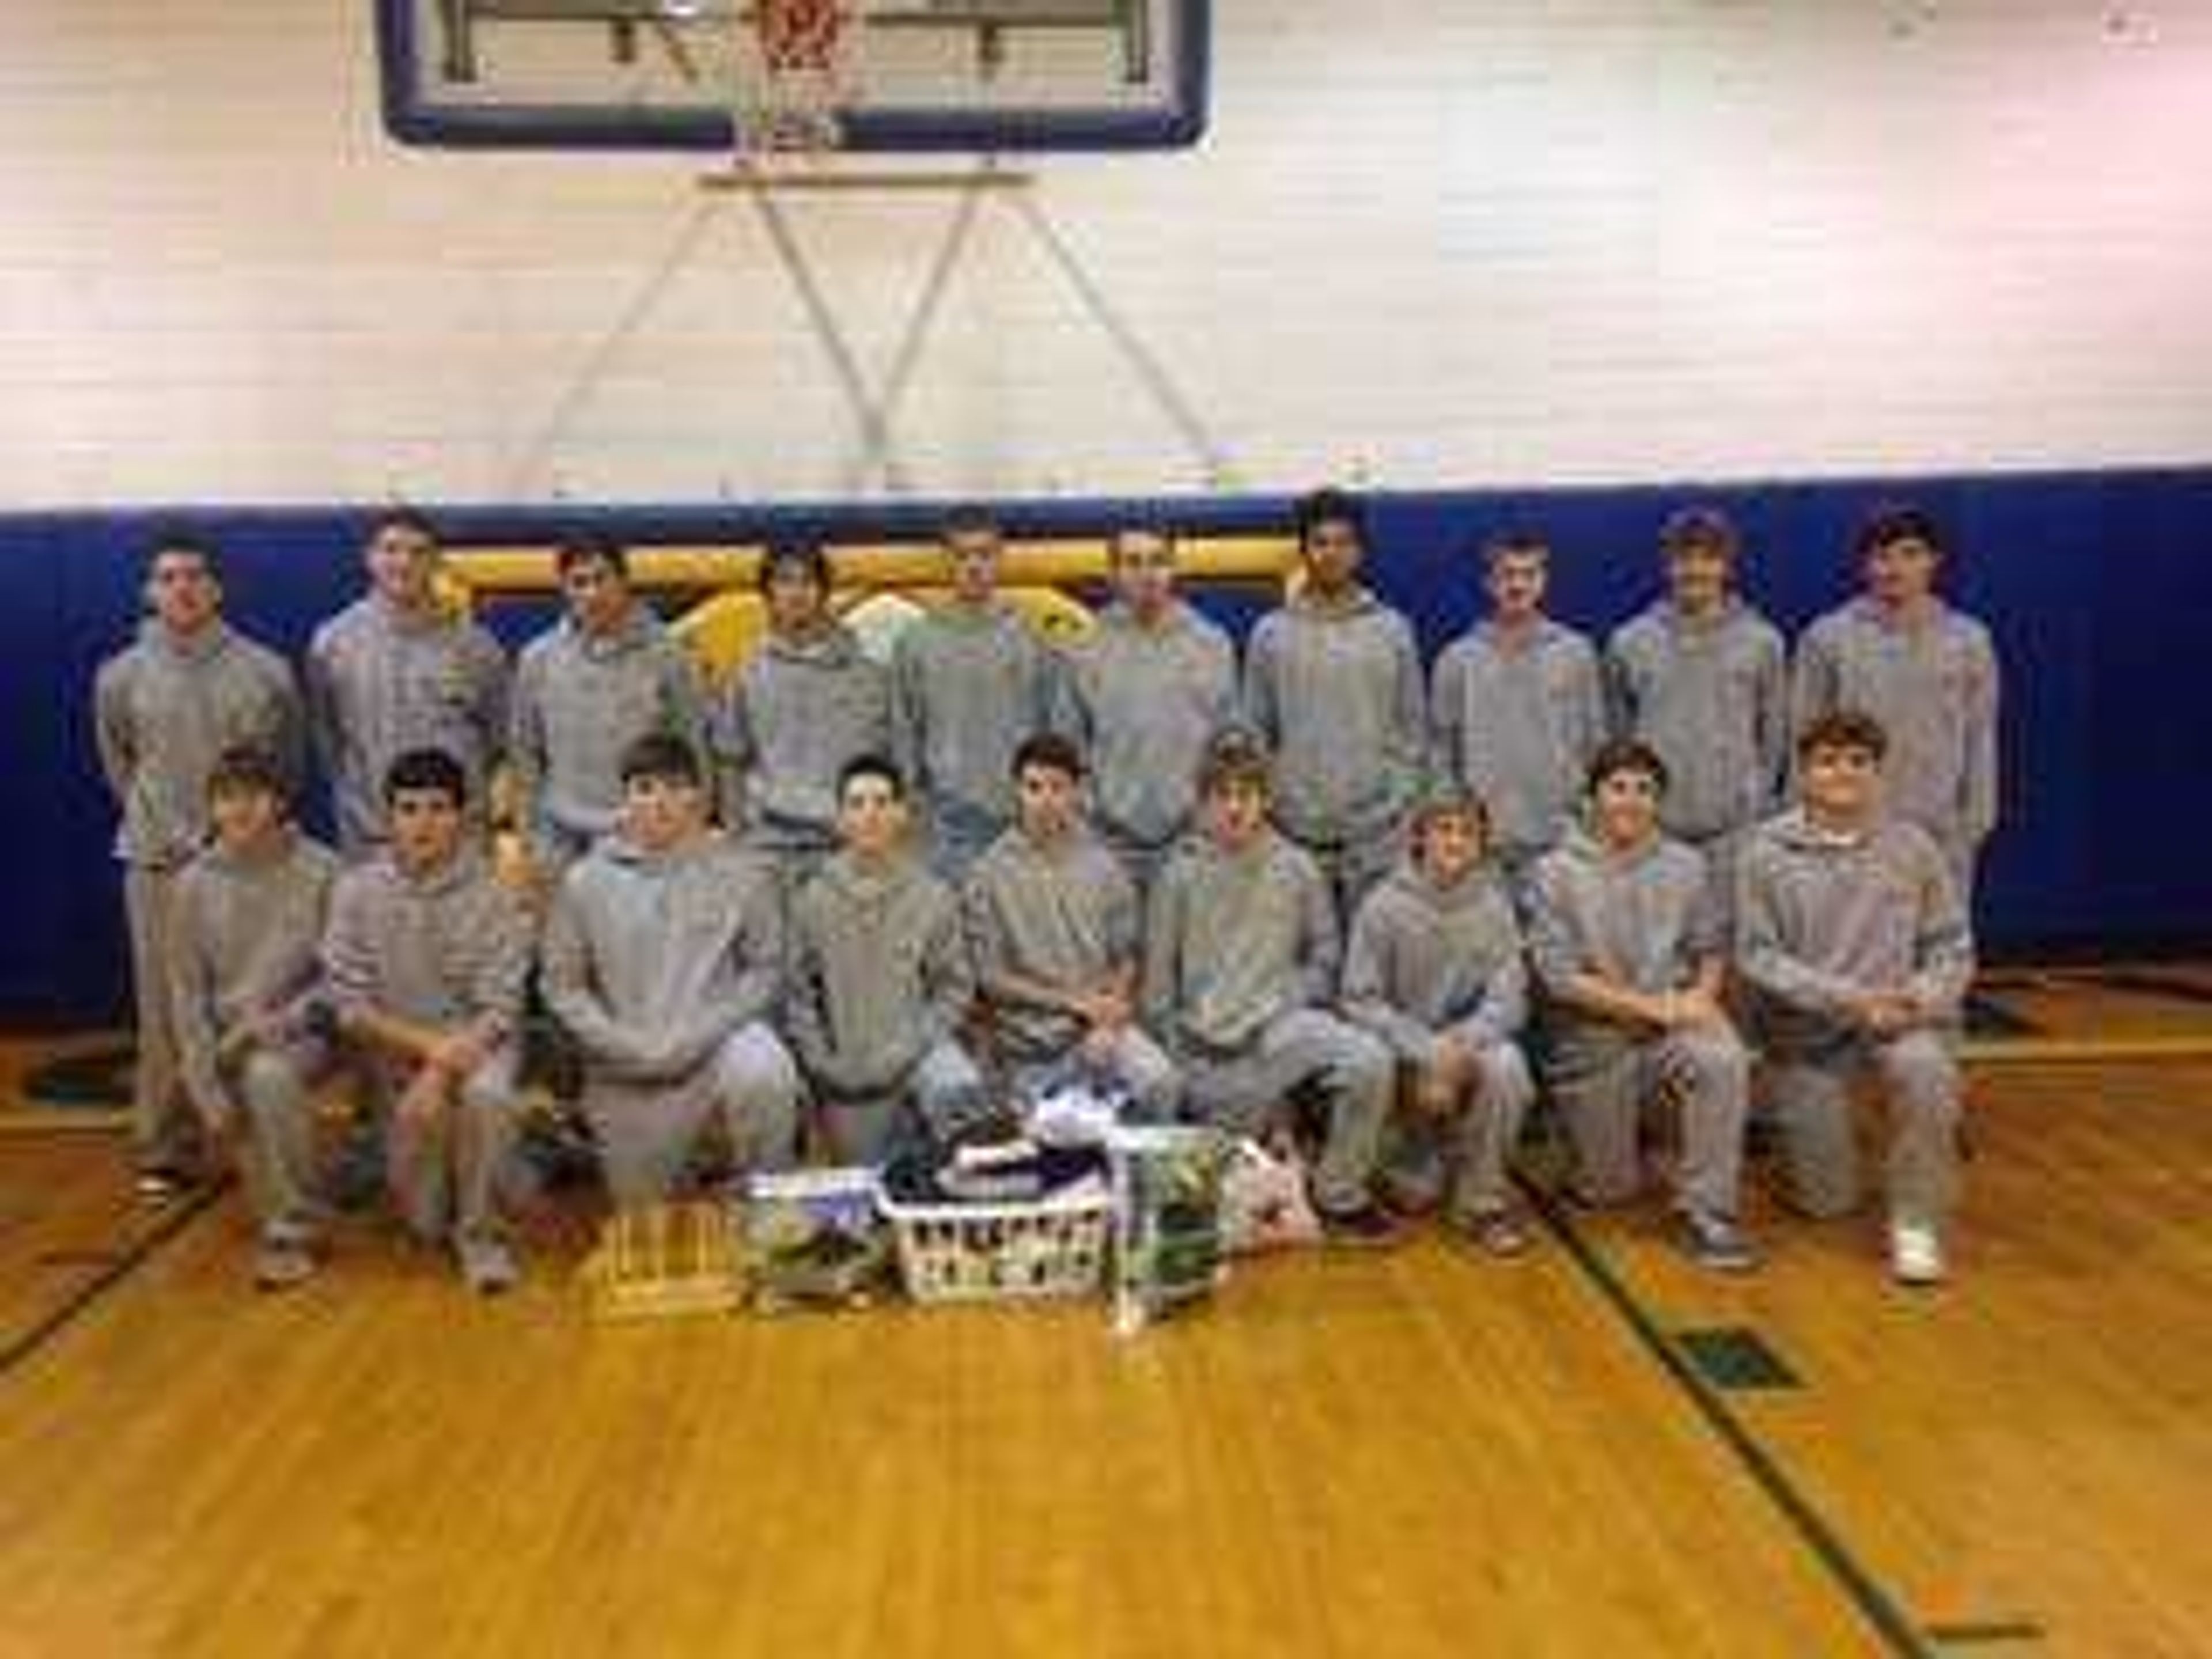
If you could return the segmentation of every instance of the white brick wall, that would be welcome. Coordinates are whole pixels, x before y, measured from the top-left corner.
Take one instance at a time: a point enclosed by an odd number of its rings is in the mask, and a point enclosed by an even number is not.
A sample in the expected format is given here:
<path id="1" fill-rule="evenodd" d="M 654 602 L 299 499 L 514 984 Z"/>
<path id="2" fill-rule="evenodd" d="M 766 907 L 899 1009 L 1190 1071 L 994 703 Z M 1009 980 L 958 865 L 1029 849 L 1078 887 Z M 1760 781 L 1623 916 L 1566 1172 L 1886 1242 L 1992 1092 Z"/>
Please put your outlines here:
<path id="1" fill-rule="evenodd" d="M 1170 363 L 1252 488 L 1347 476 L 1405 486 L 2096 465 L 2212 458 L 2212 5 L 2045 0 L 1218 0 L 1216 130 L 1195 155 L 1052 162 L 1041 199 L 1129 319 Z M 701 204 L 686 158 L 463 155 L 400 151 L 379 131 L 365 4 L 349 0 L 6 0 L 0 40 L 0 507 L 353 498 L 656 500 L 840 495 L 854 441 L 842 405 L 742 203 L 727 202 L 628 335 L 616 331 Z M 927 493 L 1151 492 L 1200 486 L 1190 456 L 1006 211 L 992 208 L 900 420 L 913 485 Z M 905 199 L 793 206 L 865 354 L 881 366 L 947 204 Z"/>

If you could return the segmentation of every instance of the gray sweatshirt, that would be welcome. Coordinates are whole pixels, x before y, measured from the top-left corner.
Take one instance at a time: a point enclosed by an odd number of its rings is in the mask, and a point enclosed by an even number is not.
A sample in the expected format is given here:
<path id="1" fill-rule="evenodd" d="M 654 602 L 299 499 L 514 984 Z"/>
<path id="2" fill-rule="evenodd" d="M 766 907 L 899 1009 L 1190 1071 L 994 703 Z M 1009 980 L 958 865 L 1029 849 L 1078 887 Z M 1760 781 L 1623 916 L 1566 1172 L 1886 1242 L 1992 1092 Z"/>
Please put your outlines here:
<path id="1" fill-rule="evenodd" d="M 1734 598 L 1711 620 L 1686 618 L 1668 599 L 1656 602 L 1612 634 L 1605 654 L 1606 682 L 1615 732 L 1645 742 L 1660 755 L 1670 774 L 1661 816 L 1668 833 L 1698 842 L 1747 828 L 1772 811 L 1785 775 L 1790 742 L 1786 649 L 1781 633 L 1757 611 Z"/>
<path id="2" fill-rule="evenodd" d="M 465 766 L 474 800 L 481 802 L 483 786 L 507 738 L 508 672 L 504 651 L 483 627 L 457 617 L 408 615 L 373 593 L 357 601 L 317 629 L 305 659 L 304 686 L 310 730 L 332 785 L 339 844 L 355 856 L 385 837 L 382 777 L 394 758 L 412 748 L 441 749 Z"/>
<path id="3" fill-rule="evenodd" d="M 903 1085 L 914 1066 L 937 1043 L 954 1036 L 974 996 L 975 981 L 951 889 L 911 859 L 899 858 L 886 869 L 870 872 L 847 854 L 839 854 L 802 890 L 793 908 L 788 1030 L 805 1070 L 833 1096 L 863 1097 L 886 1094 Z"/>
<path id="4" fill-rule="evenodd" d="M 1526 1020 L 1528 989 L 1521 933 L 1503 887 L 1489 871 L 1477 868 L 1449 888 L 1439 887 L 1410 860 L 1366 897 L 1355 919 L 1346 957 L 1341 1000 L 1346 1016 L 1384 1042 L 1401 1061 L 1423 1066 L 1432 1063 L 1438 1038 L 1449 1033 L 1477 1049 L 1514 1037 Z"/>
<path id="5" fill-rule="evenodd" d="M 167 969 L 176 1019 L 179 1065 L 187 1091 L 204 1110 L 218 1108 L 225 1096 L 217 1059 L 222 1041 L 247 1020 L 268 1020 L 274 1042 L 296 1041 L 308 1036 L 308 1012 L 319 980 L 319 956 L 337 860 L 327 848 L 288 828 L 263 855 L 239 857 L 213 844 L 194 859 L 179 879 Z"/>
<path id="6" fill-rule="evenodd" d="M 843 765 L 861 754 L 890 749 L 889 675 L 865 653 L 849 629 L 836 626 L 804 643 L 769 635 L 732 678 L 720 711 L 717 738 L 723 765 L 725 822 L 744 827 L 750 842 L 775 849 L 819 849 L 835 843 L 837 780 Z"/>
<path id="7" fill-rule="evenodd" d="M 531 926 L 520 904 L 494 879 L 487 862 L 473 850 L 465 850 L 445 866 L 419 878 L 403 873 L 388 852 L 347 870 L 337 879 L 323 951 L 323 968 L 333 1004 L 340 1012 L 373 1012 L 437 1028 L 470 1024 L 494 1039 L 511 1036 L 518 1023 L 530 958 Z"/>
<path id="8" fill-rule="evenodd" d="M 188 641 L 179 638 L 156 619 L 143 623 L 136 643 L 101 664 L 94 684 L 95 738 L 106 780 L 123 810 L 114 849 L 121 861 L 153 869 L 176 869 L 197 852 L 207 831 L 205 780 L 215 762 L 230 746 L 251 744 L 265 750 L 295 784 L 303 774 L 304 721 L 293 675 L 283 658 L 217 621 Z"/>
<path id="9" fill-rule="evenodd" d="M 1327 848 L 1374 844 L 1395 833 L 1418 794 L 1425 769 L 1425 710 L 1420 665 L 1413 632 L 1404 617 L 1362 588 L 1347 606 L 1323 605 L 1300 597 L 1261 619 L 1248 644 L 1244 689 L 1247 716 L 1275 751 L 1276 813 L 1283 830 L 1305 845 Z"/>
<path id="10" fill-rule="evenodd" d="M 1150 848 L 1165 848 L 1188 829 L 1196 808 L 1198 773 L 1210 740 L 1235 719 L 1237 697 L 1235 649 L 1224 629 L 1179 600 L 1157 628 L 1141 625 L 1124 605 L 1115 604 L 1101 613 L 1094 633 L 1069 649 L 1062 684 L 1066 706 L 1060 725 L 1085 744 L 1090 765 L 1094 820 L 1111 841 Z"/>
<path id="11" fill-rule="evenodd" d="M 569 866 L 555 896 L 542 944 L 542 982 L 548 1006 L 581 1046 L 592 1067 L 626 1080 L 656 1082 L 690 1074 L 741 1025 L 772 1016 L 781 1000 L 782 943 L 781 894 L 773 866 L 714 831 L 663 854 L 649 854 L 618 834 L 603 838 L 586 858 Z"/>
<path id="12" fill-rule="evenodd" d="M 1431 699 L 1434 763 L 1481 798 L 1488 810 L 1494 839 L 1500 849 L 1521 857 L 1557 843 L 1583 791 L 1586 768 L 1606 737 L 1603 693 L 1595 652 L 1587 636 L 1550 618 L 1540 618 L 1525 641 L 1511 645 L 1494 623 L 1486 618 L 1446 647 L 1435 664 Z"/>
<path id="13" fill-rule="evenodd" d="M 981 843 L 1010 822 L 1013 810 L 1012 756 L 1024 738 L 1050 727 L 1056 709 L 1055 665 L 1051 650 L 1016 609 L 1001 602 L 982 611 L 948 605 L 918 619 L 898 635 L 891 662 L 892 732 L 896 758 L 915 793 L 927 803 L 937 823 Z"/>
<path id="14" fill-rule="evenodd" d="M 1174 1051 L 1204 1059 L 1232 1056 L 1248 1051 L 1278 1018 L 1307 1007 L 1325 1008 L 1334 1002 L 1340 957 L 1340 935 L 1327 883 L 1310 854 L 1271 830 L 1252 848 L 1231 854 L 1209 839 L 1195 836 L 1177 848 L 1153 889 L 1147 919 L 1143 1000 L 1146 1027 Z"/>
<path id="15" fill-rule="evenodd" d="M 653 614 L 641 605 L 625 626 L 606 637 L 586 634 L 566 620 L 532 641 L 520 653 L 514 683 L 509 752 L 544 839 L 586 843 L 613 828 L 621 804 L 620 757 L 632 741 L 653 732 L 667 732 L 685 738 L 704 756 L 708 716 L 705 696 L 690 657 Z"/>
<path id="16" fill-rule="evenodd" d="M 1722 909 L 1704 858 L 1696 849 L 1662 836 L 1636 853 L 1615 854 L 1578 825 L 1535 865 L 1531 895 L 1530 957 L 1538 981 L 1555 998 L 1577 974 L 1598 975 L 1650 994 L 1684 988 L 1692 982 L 1703 963 L 1725 951 Z M 1617 1048 L 1632 1035 L 1613 1022 L 1556 1001 L 1547 1016 L 1563 1059 L 1582 1051 Z"/>
<path id="17" fill-rule="evenodd" d="M 1000 837 L 970 872 L 963 896 L 963 915 L 981 990 L 993 1006 L 998 1035 L 1010 1054 L 1023 1060 L 1054 1059 L 1085 1036 L 1085 1023 L 1070 1013 L 1024 1002 L 1009 976 L 1060 991 L 1089 991 L 1137 962 L 1139 922 L 1135 887 L 1121 864 L 1094 836 L 1079 830 L 1065 843 L 1048 849 L 1017 827 Z"/>
<path id="18" fill-rule="evenodd" d="M 1997 820 L 1999 671 L 1989 634 L 1983 623 L 1937 601 L 1924 628 L 1902 626 L 1871 599 L 1861 597 L 1818 619 L 1800 640 L 1792 693 L 1798 730 L 1822 714 L 1844 708 L 1869 714 L 1883 726 L 1890 743 L 1884 769 L 1887 805 L 1893 813 L 1923 826 L 1944 843 L 1970 848 L 1987 836 Z"/>
<path id="19" fill-rule="evenodd" d="M 1747 844 L 1738 867 L 1737 952 L 1739 970 L 1761 997 L 1768 1032 L 1782 1047 L 1818 1043 L 1847 1029 L 1841 1006 L 1850 994 L 1878 990 L 1909 990 L 1931 1007 L 1931 1024 L 1954 1024 L 1975 969 L 1970 924 L 1945 859 L 1925 830 L 1889 817 L 1854 835 L 1824 830 L 1795 808 L 1759 826 Z"/>

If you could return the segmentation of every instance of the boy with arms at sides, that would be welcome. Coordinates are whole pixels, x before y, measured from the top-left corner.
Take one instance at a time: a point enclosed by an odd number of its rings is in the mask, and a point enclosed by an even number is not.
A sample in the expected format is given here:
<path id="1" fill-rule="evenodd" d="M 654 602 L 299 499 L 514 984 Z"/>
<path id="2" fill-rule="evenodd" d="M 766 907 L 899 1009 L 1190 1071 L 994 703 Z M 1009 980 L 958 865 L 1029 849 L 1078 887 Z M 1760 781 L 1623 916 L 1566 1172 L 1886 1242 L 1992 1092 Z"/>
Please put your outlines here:
<path id="1" fill-rule="evenodd" d="M 1015 755 L 1018 823 L 997 841 L 972 871 L 963 894 L 964 918 L 981 991 L 1018 1091 L 1086 1076 L 1127 1090 L 1137 1115 L 1153 1122 L 1172 1120 L 1177 1098 L 1174 1068 L 1159 1047 L 1134 1024 L 1139 927 L 1138 896 L 1131 877 L 1086 826 L 1082 813 L 1083 766 L 1073 743 L 1046 732 L 1027 738 Z"/>
<path id="2" fill-rule="evenodd" d="M 1364 902 L 1354 922 L 1344 969 L 1342 999 L 1348 1017 L 1389 1047 L 1406 1082 L 1384 1181 L 1417 1209 L 1444 1200 L 1452 1225 L 1494 1255 L 1517 1255 L 1530 1239 L 1514 1200 L 1509 1165 L 1534 1089 L 1517 1039 L 1528 1011 L 1522 935 L 1507 895 L 1486 859 L 1486 817 L 1480 802 L 1448 782 L 1434 787 L 1413 819 L 1411 858 Z"/>
<path id="3" fill-rule="evenodd" d="M 1185 1116 L 1243 1135 L 1279 1131 L 1295 1096 L 1316 1099 L 1327 1115 L 1323 1149 L 1311 1176 L 1315 1206 L 1328 1237 L 1348 1243 L 1390 1243 L 1395 1228 L 1370 1192 L 1391 1103 L 1394 1062 L 1381 1042 L 1332 1014 L 1341 949 L 1328 886 L 1313 857 L 1269 825 L 1270 785 L 1264 749 L 1247 735 L 1231 732 L 1215 741 L 1200 779 L 1202 832 L 1178 848 L 1154 888 L 1149 906 L 1143 1000 L 1146 1026 L 1162 1038 L 1183 1075 Z"/>
<path id="4" fill-rule="evenodd" d="M 466 771 L 441 750 L 418 749 L 397 757 L 384 781 L 388 848 L 368 862 L 348 869 L 337 884 L 322 957 L 339 1032 L 374 1065 L 389 1103 L 386 1127 L 387 1179 L 404 1219 L 423 1243 L 450 1246 L 465 1283 L 481 1294 L 506 1291 L 519 1276 L 496 1203 L 497 1182 L 514 1138 L 519 1018 L 529 956 L 529 926 L 519 905 L 499 884 L 468 832 Z"/>
<path id="5" fill-rule="evenodd" d="M 139 1191 L 152 1200 L 173 1194 L 198 1178 L 200 1151 L 196 1115 L 180 1083 L 167 965 L 178 874 L 204 843 L 208 826 L 207 779 L 219 755 L 233 746 L 252 746 L 269 755 L 288 782 L 302 775 L 304 720 L 292 672 L 281 656 L 230 629 L 222 616 L 223 590 L 213 547 L 195 536 L 174 532 L 155 540 L 147 568 L 144 596 L 149 611 L 133 645 L 101 663 L 94 684 L 95 736 L 103 773 L 122 812 L 114 849 L 122 865 L 137 1012 L 137 1060 L 133 1097 L 134 1154 Z"/>
<path id="6" fill-rule="evenodd" d="M 368 593 L 316 629 L 305 659 L 304 685 L 310 729 L 331 787 L 339 847 L 350 861 L 366 857 L 384 838 L 380 783 L 393 758 L 410 748 L 440 748 L 461 762 L 477 801 L 507 740 L 508 671 L 504 651 L 483 627 L 443 612 L 434 587 L 441 550 L 433 526 L 420 514 L 399 510 L 380 515 L 371 526 L 364 556 Z"/>
<path id="7" fill-rule="evenodd" d="M 179 878 L 167 969 L 183 1084 L 209 1138 L 236 1147 L 258 1231 L 254 1279 L 263 1289 L 285 1289 L 313 1275 L 325 1212 L 317 1182 L 313 1088 L 327 1068 L 329 1055 L 318 1028 L 318 956 L 338 861 L 329 850 L 298 832 L 290 817 L 288 781 L 266 752 L 236 747 L 220 756 L 206 784 L 213 840 Z"/>
<path id="8" fill-rule="evenodd" d="M 948 882 L 957 883 L 1012 819 L 1012 753 L 1025 737 L 1051 726 L 1057 698 L 1054 653 L 1024 617 L 998 594 L 1002 535 L 995 522 L 981 514 L 962 514 L 948 520 L 941 537 L 952 589 L 949 601 L 908 626 L 898 636 L 891 659 L 892 728 L 895 761 L 926 809 L 932 866 Z"/>
<path id="9" fill-rule="evenodd" d="M 615 825 L 622 805 L 619 759 L 635 740 L 656 731 L 672 733 L 702 750 L 709 712 L 692 659 L 631 587 L 627 552 L 617 544 L 587 537 L 563 542 L 555 555 L 567 611 L 564 620 L 529 643 L 520 653 L 514 683 L 509 752 L 522 793 L 533 852 L 549 879 Z"/>
<path id="10" fill-rule="evenodd" d="M 1801 734 L 1824 714 L 1847 709 L 1869 715 L 1888 738 L 1884 775 L 1887 811 L 1927 830 L 1948 859 L 1961 902 L 1972 914 L 1978 852 L 1997 820 L 1999 670 L 1988 629 L 1982 623 L 1949 606 L 1936 591 L 1944 557 L 1943 540 L 1932 518 L 1914 507 L 1884 507 L 1871 514 L 1857 539 L 1863 594 L 1813 623 L 1799 643 L 1793 687 L 1795 720 Z"/>
<path id="11" fill-rule="evenodd" d="M 861 754 L 882 752 L 890 742 L 889 676 L 830 611 L 832 572 L 818 544 L 771 546 L 761 565 L 760 584 L 768 614 L 769 635 L 732 678 L 720 708 L 718 736 L 722 763 L 723 823 L 775 861 L 787 892 L 795 890 L 836 848 L 836 787 L 842 767 Z"/>
<path id="12" fill-rule="evenodd" d="M 1661 532 L 1667 593 L 1611 635 L 1604 662 L 1615 732 L 1648 744 L 1668 768 L 1670 781 L 1661 808 L 1663 830 L 1706 854 L 1724 902 L 1730 897 L 1734 852 L 1743 834 L 1772 811 L 1782 786 L 1790 750 L 1786 647 L 1778 630 L 1741 597 L 1735 586 L 1741 543 L 1733 523 L 1717 509 L 1692 507 L 1672 514 Z"/>
<path id="13" fill-rule="evenodd" d="M 1176 595 L 1176 546 L 1171 536 L 1151 527 L 1128 527 L 1115 532 L 1108 548 L 1114 600 L 1099 616 L 1096 631 L 1069 647 L 1062 684 L 1066 726 L 1091 757 L 1093 818 L 1103 840 L 1132 872 L 1142 896 L 1194 818 L 1197 777 L 1208 744 L 1236 717 L 1236 653 L 1226 632 Z"/>
<path id="14" fill-rule="evenodd" d="M 1720 1271 L 1748 1270 L 1758 1260 L 1736 1224 L 1748 1070 L 1747 1054 L 1720 1005 L 1726 946 L 1719 904 L 1702 855 L 1662 834 L 1658 814 L 1668 777 L 1663 763 L 1644 744 L 1620 740 L 1601 748 L 1589 769 L 1589 822 L 1537 861 L 1530 888 L 1532 961 L 1547 999 L 1547 1085 L 1560 1109 L 1575 1162 L 1571 1188 L 1583 1202 L 1607 1206 L 1632 1200 L 1645 1184 L 1642 1132 L 1645 1111 L 1665 1097 L 1680 1120 L 1674 1204 L 1686 1252 L 1701 1265 Z"/>
<path id="15" fill-rule="evenodd" d="M 1296 510 L 1304 583 L 1294 598 L 1259 621 L 1249 643 L 1244 682 L 1246 714 L 1274 755 L 1274 810 L 1281 830 L 1319 862 L 1340 908 L 1346 912 L 1401 856 L 1405 821 L 1419 791 L 1425 765 L 1425 707 L 1419 659 L 1411 625 L 1358 580 L 1365 554 L 1365 515 L 1358 501 L 1340 491 L 1323 489 L 1303 499 Z"/>
<path id="16" fill-rule="evenodd" d="M 957 1036 L 974 996 L 974 980 L 953 891 L 909 854 L 905 784 L 895 764 L 878 755 L 848 762 L 839 781 L 841 849 L 800 892 L 793 907 L 787 1030 L 815 1097 L 827 1151 L 840 1164 L 878 1164 L 927 1139 L 945 1144 L 988 1115 L 982 1073 Z"/>
<path id="17" fill-rule="evenodd" d="M 541 978 L 548 1006 L 578 1043 L 584 1062 L 583 1110 L 593 1127 L 611 1199 L 623 1208 L 676 1197 L 709 1124 L 720 1122 L 738 1173 L 787 1168 L 793 1155 L 799 1084 L 792 1059 L 768 1024 L 781 1000 L 782 906 L 775 872 L 763 855 L 741 848 L 708 824 L 709 796 L 697 756 L 681 738 L 658 732 L 634 742 L 621 761 L 624 801 L 620 827 L 565 872 L 545 928 Z"/>
<path id="18" fill-rule="evenodd" d="M 1546 543 L 1530 534 L 1509 532 L 1492 539 L 1482 550 L 1489 613 L 1445 648 L 1435 664 L 1431 702 L 1434 764 L 1488 805 L 1496 855 L 1516 887 L 1570 825 L 1588 766 L 1606 737 L 1601 679 L 1595 652 L 1588 637 L 1546 614 L 1550 554 Z"/>
<path id="19" fill-rule="evenodd" d="M 1847 710 L 1817 719 L 1798 740 L 1798 805 L 1759 828 L 1741 859 L 1738 905 L 1738 969 L 1753 991 L 1771 1066 L 1771 1097 L 1794 1202 L 1815 1217 L 1842 1216 L 1856 1207 L 1862 1182 L 1850 1096 L 1854 1080 L 1872 1079 L 1886 1099 L 1890 1125 L 1887 1177 L 1891 1272 L 1901 1284 L 1932 1284 L 1945 1276 L 1942 1231 L 1956 1195 L 1960 1081 L 1953 1047 L 1975 963 L 1970 925 L 1946 858 L 1924 830 L 1883 811 L 1881 771 L 1887 742 L 1879 725 Z"/>

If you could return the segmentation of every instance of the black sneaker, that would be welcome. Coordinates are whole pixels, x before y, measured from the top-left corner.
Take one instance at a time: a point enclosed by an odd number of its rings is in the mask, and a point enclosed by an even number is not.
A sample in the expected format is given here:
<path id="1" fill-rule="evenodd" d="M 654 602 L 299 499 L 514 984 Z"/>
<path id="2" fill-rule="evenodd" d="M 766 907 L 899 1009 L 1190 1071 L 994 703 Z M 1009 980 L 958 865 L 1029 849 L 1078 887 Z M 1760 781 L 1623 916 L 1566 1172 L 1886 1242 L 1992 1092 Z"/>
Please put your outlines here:
<path id="1" fill-rule="evenodd" d="M 1692 1262 L 1710 1271 L 1723 1273 L 1746 1273 L 1757 1268 L 1761 1259 L 1742 1231 L 1731 1218 L 1689 1209 L 1680 1214 L 1681 1246 Z"/>
<path id="2" fill-rule="evenodd" d="M 1384 1207 L 1371 1201 L 1352 1210 L 1333 1211 L 1316 1206 L 1324 1240 L 1329 1245 L 1353 1248 L 1388 1247 L 1399 1242 L 1400 1224 Z"/>

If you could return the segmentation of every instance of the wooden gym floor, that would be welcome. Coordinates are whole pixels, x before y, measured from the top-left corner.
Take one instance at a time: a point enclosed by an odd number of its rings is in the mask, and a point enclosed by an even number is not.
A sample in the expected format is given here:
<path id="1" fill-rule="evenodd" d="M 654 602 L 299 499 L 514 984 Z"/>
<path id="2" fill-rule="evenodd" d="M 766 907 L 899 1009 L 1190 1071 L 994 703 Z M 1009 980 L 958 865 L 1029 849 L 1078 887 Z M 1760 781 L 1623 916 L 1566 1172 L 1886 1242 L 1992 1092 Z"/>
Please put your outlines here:
<path id="1" fill-rule="evenodd" d="M 0 1150 L 0 1656 L 571 1655 L 1085 1656 L 1776 1655 L 2200 1656 L 2212 1646 L 2212 1060 L 2126 1043 L 2208 1034 L 2212 1005 L 2103 1018 L 2091 992 L 2022 982 L 2040 1027 L 2087 1043 L 2109 1024 L 2122 1059 L 2029 1049 L 1977 1064 L 1968 1194 L 1948 1288 L 1908 1296 L 1881 1279 L 1872 1224 L 1759 1222 L 1772 1260 L 1750 1280 L 1717 1281 L 1678 1262 L 1650 1216 L 1553 1215 L 1540 1250 L 1512 1264 L 1480 1261 L 1429 1231 L 1389 1255 L 1309 1254 L 1243 1266 L 1210 1310 L 1124 1342 L 1095 1305 L 593 1327 L 568 1282 L 587 1222 L 556 1213 L 536 1228 L 531 1282 L 507 1301 L 477 1304 L 373 1223 L 353 1226 L 321 1281 L 279 1298 L 246 1287 L 246 1230 L 234 1198 L 149 1214 L 128 1199 L 112 1136 L 18 1118 Z"/>

